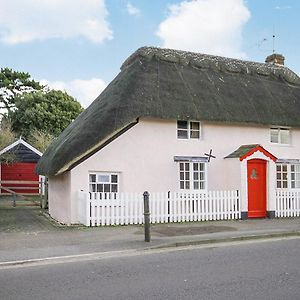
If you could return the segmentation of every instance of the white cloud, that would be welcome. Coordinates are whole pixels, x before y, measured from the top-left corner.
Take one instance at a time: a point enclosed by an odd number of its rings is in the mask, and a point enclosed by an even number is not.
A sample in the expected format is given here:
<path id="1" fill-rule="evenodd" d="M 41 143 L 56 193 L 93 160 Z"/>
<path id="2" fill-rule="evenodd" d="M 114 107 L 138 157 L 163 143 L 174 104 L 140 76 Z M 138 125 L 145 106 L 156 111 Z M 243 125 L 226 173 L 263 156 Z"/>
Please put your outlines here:
<path id="1" fill-rule="evenodd" d="M 159 26 L 157 34 L 163 41 L 163 47 L 172 48 L 218 55 L 243 58 L 247 55 L 241 50 L 242 32 L 242 27 L 250 19 L 250 13 L 243 0 L 195 0 L 193 1 L 184 1 L 178 4 L 169 6 L 169 15 Z"/>
<path id="2" fill-rule="evenodd" d="M 48 85 L 51 89 L 66 91 L 70 95 L 76 98 L 81 104 L 85 108 L 90 105 L 93 100 L 103 91 L 106 86 L 106 84 L 102 79 L 98 78 L 91 78 L 93 79 L 85 80 L 77 79 L 70 81 L 65 82 L 63 81 L 49 81 L 44 79 L 39 82 L 44 85 Z"/>
<path id="3" fill-rule="evenodd" d="M 105 0 L 19 0 L 7 1 L 9 0 L 0 0 L 0 41 L 10 44 L 14 44 L 36 40 L 43 40 L 53 38 L 72 38 L 81 36 L 95 43 L 100 43 L 106 40 L 112 39 L 113 34 L 106 19 L 108 13 L 105 6 Z"/>
<path id="4" fill-rule="evenodd" d="M 128 14 L 136 16 L 140 16 L 141 12 L 138 8 L 134 6 L 129 2 L 128 1 L 126 6 Z"/>

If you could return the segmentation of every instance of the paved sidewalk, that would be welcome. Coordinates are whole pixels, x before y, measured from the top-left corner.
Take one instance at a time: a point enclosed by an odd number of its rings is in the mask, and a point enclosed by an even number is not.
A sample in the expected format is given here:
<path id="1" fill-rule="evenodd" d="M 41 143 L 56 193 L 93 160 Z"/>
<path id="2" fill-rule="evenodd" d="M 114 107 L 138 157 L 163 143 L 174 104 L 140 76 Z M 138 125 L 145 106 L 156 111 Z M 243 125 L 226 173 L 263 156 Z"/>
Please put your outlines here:
<path id="1" fill-rule="evenodd" d="M 1 207 L 0 212 L 0 262 L 14 261 L 52 257 L 76 255 L 99 252 L 130 250 L 140 250 L 150 248 L 175 246 L 180 245 L 212 243 L 231 241 L 243 239 L 262 238 L 300 235 L 300 218 L 278 219 L 255 219 L 240 221 L 225 221 L 160 224 L 151 226 L 151 243 L 144 242 L 144 226 L 120 226 L 89 228 L 81 226 L 61 226 L 50 219 L 45 212 L 37 207 L 27 207 L 21 208 Z"/>

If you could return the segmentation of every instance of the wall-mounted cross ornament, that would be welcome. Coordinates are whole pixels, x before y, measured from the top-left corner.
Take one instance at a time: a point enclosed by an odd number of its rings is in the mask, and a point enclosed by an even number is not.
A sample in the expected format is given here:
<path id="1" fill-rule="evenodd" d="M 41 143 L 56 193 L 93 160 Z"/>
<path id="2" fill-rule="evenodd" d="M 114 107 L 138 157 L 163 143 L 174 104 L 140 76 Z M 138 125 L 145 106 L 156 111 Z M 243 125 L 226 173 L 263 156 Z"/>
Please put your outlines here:
<path id="1" fill-rule="evenodd" d="M 208 156 L 208 162 L 210 162 L 211 158 L 216 158 L 216 156 L 212 155 L 212 150 L 211 148 L 209 154 L 206 153 L 203 155 Z"/>

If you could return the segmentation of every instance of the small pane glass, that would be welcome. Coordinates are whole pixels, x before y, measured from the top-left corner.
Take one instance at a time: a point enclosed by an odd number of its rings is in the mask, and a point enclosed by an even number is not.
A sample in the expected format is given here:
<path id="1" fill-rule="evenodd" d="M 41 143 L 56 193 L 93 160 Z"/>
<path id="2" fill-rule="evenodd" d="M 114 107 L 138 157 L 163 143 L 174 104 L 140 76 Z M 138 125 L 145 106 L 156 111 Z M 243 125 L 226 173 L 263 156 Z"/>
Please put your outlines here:
<path id="1" fill-rule="evenodd" d="M 184 163 L 179 163 L 180 171 L 183 171 L 184 169 Z"/>
<path id="2" fill-rule="evenodd" d="M 186 181 L 185 183 L 185 187 L 186 189 L 190 189 L 190 182 Z"/>
<path id="3" fill-rule="evenodd" d="M 281 180 L 281 173 L 277 173 L 277 179 L 280 180 Z"/>
<path id="4" fill-rule="evenodd" d="M 117 184 L 112 184 L 111 187 L 111 192 L 115 192 L 114 193 L 118 192 L 118 188 Z"/>
<path id="5" fill-rule="evenodd" d="M 190 133 L 190 137 L 195 139 L 199 139 L 200 137 L 200 132 L 198 131 L 191 131 Z"/>
<path id="6" fill-rule="evenodd" d="M 288 186 L 288 185 L 287 181 L 283 181 L 282 183 L 282 187 L 285 188 L 289 187 Z"/>
<path id="7" fill-rule="evenodd" d="M 92 184 L 90 184 L 90 192 L 96 192 L 96 185 Z"/>
<path id="8" fill-rule="evenodd" d="M 199 178 L 199 174 L 196 172 L 194 172 L 194 180 L 198 180 Z"/>
<path id="9" fill-rule="evenodd" d="M 204 163 L 200 163 L 199 165 L 200 167 L 200 171 L 204 171 Z"/>
<path id="10" fill-rule="evenodd" d="M 109 183 L 110 181 L 110 176 L 108 175 L 98 175 L 98 182 L 105 183 Z"/>
<path id="11" fill-rule="evenodd" d="M 289 144 L 290 142 L 290 138 L 289 129 L 280 129 L 280 139 L 282 144 Z"/>
<path id="12" fill-rule="evenodd" d="M 197 163 L 193 163 L 193 167 L 194 171 L 197 171 L 198 169 L 199 164 Z"/>
<path id="13" fill-rule="evenodd" d="M 200 174 L 200 180 L 202 180 L 203 182 L 204 178 L 204 173 L 202 171 Z"/>
<path id="14" fill-rule="evenodd" d="M 277 188 L 281 188 L 282 187 L 281 182 L 282 181 L 277 181 Z"/>
<path id="15" fill-rule="evenodd" d="M 291 188 L 295 188 L 295 181 L 292 181 L 291 184 Z"/>
<path id="16" fill-rule="evenodd" d="M 287 165 L 282 165 L 282 170 L 283 172 L 287 172 Z"/>
<path id="17" fill-rule="evenodd" d="M 184 181 L 180 181 L 180 189 L 184 189 Z"/>
<path id="18" fill-rule="evenodd" d="M 188 127 L 188 122 L 186 121 L 178 120 L 177 123 L 177 128 L 180 129 L 187 129 Z"/>
<path id="19" fill-rule="evenodd" d="M 199 189 L 199 182 L 196 182 L 195 180 L 194 185 L 194 189 L 197 190 Z"/>
<path id="20" fill-rule="evenodd" d="M 270 131 L 270 139 L 271 143 L 279 143 L 279 130 L 276 128 L 271 128 Z"/>
<path id="21" fill-rule="evenodd" d="M 111 175 L 111 182 L 113 183 L 117 183 L 118 181 L 118 175 Z"/>
<path id="22" fill-rule="evenodd" d="M 178 130 L 177 133 L 177 137 L 180 139 L 188 139 L 188 131 L 186 130 Z"/>
<path id="23" fill-rule="evenodd" d="M 189 171 L 190 167 L 189 168 L 189 163 L 185 163 L 185 170 L 188 171 Z"/>
<path id="24" fill-rule="evenodd" d="M 180 180 L 184 180 L 184 172 L 180 172 Z"/>
<path id="25" fill-rule="evenodd" d="M 104 184 L 104 192 L 110 192 L 110 184 Z"/>
<path id="26" fill-rule="evenodd" d="M 89 177 L 89 181 L 92 182 L 96 182 L 96 175 L 94 174 L 90 174 Z"/>
<path id="27" fill-rule="evenodd" d="M 189 172 L 185 172 L 185 179 L 188 180 L 190 179 L 190 175 Z"/>
<path id="28" fill-rule="evenodd" d="M 190 122 L 190 126 L 191 130 L 194 130 L 199 131 L 200 127 L 199 122 Z"/>

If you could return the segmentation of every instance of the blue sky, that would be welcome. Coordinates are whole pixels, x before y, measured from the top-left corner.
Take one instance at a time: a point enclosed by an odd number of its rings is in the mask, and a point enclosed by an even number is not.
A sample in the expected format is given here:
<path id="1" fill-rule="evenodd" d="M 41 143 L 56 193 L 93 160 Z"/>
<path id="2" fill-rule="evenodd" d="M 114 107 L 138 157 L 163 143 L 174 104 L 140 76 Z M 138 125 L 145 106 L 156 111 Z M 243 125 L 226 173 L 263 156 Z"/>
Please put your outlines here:
<path id="1" fill-rule="evenodd" d="M 286 66 L 300 75 L 300 17 L 300 0 L 183 0 L 59 0 L 0 0 L 0 66 L 30 73 L 34 79 L 44 82 L 55 88 L 63 89 L 76 98 L 86 107 L 118 73 L 122 62 L 139 47 L 147 45 L 187 50 L 263 62 L 266 56 L 272 53 L 273 47 L 272 35 L 275 34 L 275 51 L 286 56 Z"/>

